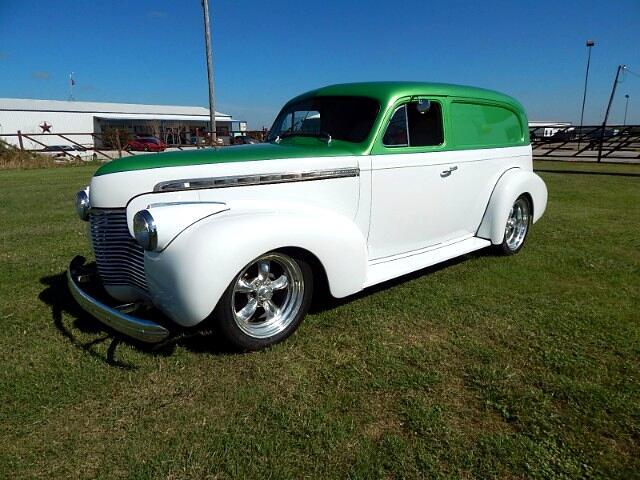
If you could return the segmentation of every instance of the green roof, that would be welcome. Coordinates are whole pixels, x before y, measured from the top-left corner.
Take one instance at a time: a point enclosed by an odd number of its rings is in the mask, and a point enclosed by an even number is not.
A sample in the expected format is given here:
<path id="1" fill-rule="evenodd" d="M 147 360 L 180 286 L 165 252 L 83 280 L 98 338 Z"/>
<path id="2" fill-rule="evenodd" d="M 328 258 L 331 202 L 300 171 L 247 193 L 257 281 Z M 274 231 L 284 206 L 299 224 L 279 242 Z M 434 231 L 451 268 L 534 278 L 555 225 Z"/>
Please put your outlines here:
<path id="1" fill-rule="evenodd" d="M 307 92 L 291 100 L 292 102 L 315 96 L 364 96 L 376 99 L 385 107 L 394 102 L 399 98 L 410 96 L 440 96 L 459 97 L 481 99 L 509 104 L 517 110 L 524 111 L 522 105 L 514 98 L 496 91 L 468 86 L 440 83 L 388 81 L 390 82 L 370 82 L 337 84 L 324 87 Z"/>

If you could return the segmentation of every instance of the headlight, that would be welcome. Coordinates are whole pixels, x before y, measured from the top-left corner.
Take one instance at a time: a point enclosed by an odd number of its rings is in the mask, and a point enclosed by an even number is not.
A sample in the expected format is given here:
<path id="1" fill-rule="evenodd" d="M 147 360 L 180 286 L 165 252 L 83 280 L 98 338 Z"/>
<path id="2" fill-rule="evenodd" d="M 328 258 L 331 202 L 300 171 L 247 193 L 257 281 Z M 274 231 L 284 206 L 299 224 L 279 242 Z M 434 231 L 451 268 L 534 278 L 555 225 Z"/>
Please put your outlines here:
<path id="1" fill-rule="evenodd" d="M 82 190 L 76 194 L 75 204 L 75 208 L 78 215 L 83 221 L 87 221 L 89 216 L 90 204 L 89 197 L 86 190 Z"/>
<path id="2" fill-rule="evenodd" d="M 152 214 L 147 210 L 141 210 L 134 215 L 133 222 L 133 230 L 136 241 L 146 250 L 154 250 L 157 245 L 157 230 Z"/>

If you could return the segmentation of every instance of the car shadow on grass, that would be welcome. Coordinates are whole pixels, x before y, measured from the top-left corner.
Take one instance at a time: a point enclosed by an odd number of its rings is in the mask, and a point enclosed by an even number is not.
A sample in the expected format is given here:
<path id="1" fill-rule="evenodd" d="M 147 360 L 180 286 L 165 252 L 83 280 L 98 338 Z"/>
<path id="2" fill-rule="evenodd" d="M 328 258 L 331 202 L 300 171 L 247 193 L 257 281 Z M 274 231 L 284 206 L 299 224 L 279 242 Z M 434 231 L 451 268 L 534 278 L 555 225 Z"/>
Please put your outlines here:
<path id="1" fill-rule="evenodd" d="M 168 356 L 172 355 L 178 345 L 195 352 L 219 354 L 233 353 L 212 331 L 205 328 L 191 331 L 183 331 L 158 344 L 150 344 L 136 341 L 111 329 L 94 318 L 82 309 L 76 302 L 68 289 L 66 271 L 58 274 L 41 278 L 40 282 L 46 287 L 37 297 L 51 309 L 52 320 L 55 327 L 71 344 L 109 365 L 118 368 L 133 370 L 138 368 L 133 364 L 117 359 L 117 349 L 119 345 L 124 343 L 151 355 Z M 91 341 L 82 341 L 79 334 L 100 335 Z M 100 351 L 95 347 L 108 342 L 106 354 Z M 74 319 L 71 325 L 63 319 L 64 314 Z"/>
<path id="2" fill-rule="evenodd" d="M 310 309 L 310 313 L 320 313 L 334 309 L 359 299 L 362 299 L 405 283 L 434 273 L 473 259 L 496 255 L 491 247 L 487 247 L 419 270 L 382 282 L 366 288 L 358 293 L 342 298 L 335 298 L 328 294 L 315 296 Z M 330 292 L 325 280 L 321 283 L 323 291 Z"/>
<path id="3" fill-rule="evenodd" d="M 71 344 L 97 359 L 113 367 L 135 371 L 136 365 L 117 359 L 117 347 L 124 343 L 150 355 L 171 356 L 178 345 L 195 353 L 200 353 L 224 355 L 238 353 L 223 342 L 206 321 L 196 329 L 183 331 L 159 344 L 146 344 L 124 336 L 98 321 L 82 309 L 73 298 L 68 288 L 66 271 L 58 274 L 44 277 L 39 280 L 46 287 L 39 295 L 40 300 L 51 308 L 52 320 L 55 327 Z M 310 312 L 316 314 L 332 310 L 359 299 L 365 298 L 380 292 L 472 259 L 494 255 L 489 247 L 475 252 L 380 283 L 348 297 L 337 299 L 328 294 L 329 289 L 325 282 L 320 282 L 318 291 L 328 293 L 314 296 Z M 82 334 L 100 335 L 93 340 L 84 341 L 79 338 L 78 331 Z M 106 353 L 102 353 L 95 347 L 109 341 Z M 63 313 L 74 318 L 71 328 L 63 319 Z"/>

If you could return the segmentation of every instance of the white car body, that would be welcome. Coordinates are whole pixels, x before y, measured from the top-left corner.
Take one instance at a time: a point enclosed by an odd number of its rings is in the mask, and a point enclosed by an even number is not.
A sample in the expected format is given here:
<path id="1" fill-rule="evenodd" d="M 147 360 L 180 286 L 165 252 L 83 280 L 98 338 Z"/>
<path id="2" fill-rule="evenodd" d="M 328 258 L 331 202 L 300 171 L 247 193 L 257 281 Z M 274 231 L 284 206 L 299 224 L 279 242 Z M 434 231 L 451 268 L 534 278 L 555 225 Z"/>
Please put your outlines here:
<path id="1" fill-rule="evenodd" d="M 262 161 L 216 165 L 216 177 L 345 169 L 357 169 L 358 175 L 332 179 L 136 195 L 140 191 L 152 192 L 155 185 L 168 178 L 211 178 L 211 166 L 207 165 L 119 173 L 94 177 L 90 189 L 91 208 L 111 208 L 127 204 L 127 218 L 132 236 L 133 215 L 146 207 L 156 216 L 163 212 L 158 231 L 169 228 L 170 245 L 160 252 L 145 252 L 145 265 L 151 301 L 181 326 L 193 326 L 205 319 L 240 268 L 264 252 L 287 247 L 301 248 L 316 256 L 324 267 L 332 295 L 339 298 L 353 294 L 371 285 L 501 242 L 509 209 L 519 193 L 528 192 L 534 200 L 534 224 L 546 209 L 547 191 L 541 179 L 533 173 L 530 146 L 415 155 L 348 157 Z M 140 297 L 137 289 L 105 288 L 118 300 L 130 301 Z M 457 166 L 450 176 L 441 177 L 440 173 Z M 189 215 L 195 204 L 199 209 L 194 216 Z"/>
<path id="2" fill-rule="evenodd" d="M 224 292 L 241 269 L 263 253 L 283 249 L 298 249 L 314 257 L 325 272 L 331 294 L 337 298 L 349 296 L 370 286 L 503 241 L 510 210 L 518 196 L 527 195 L 531 202 L 533 224 L 544 214 L 547 201 L 546 184 L 533 172 L 531 146 L 527 143 L 519 146 L 402 153 L 346 155 L 181 165 L 123 171 L 93 177 L 89 191 L 91 210 L 126 209 L 128 231 L 133 238 L 133 216 L 145 208 L 154 218 L 158 231 L 157 248 L 144 252 L 145 290 L 136 285 L 104 285 L 108 293 L 122 302 L 150 301 L 181 327 L 193 327 L 209 317 Z M 227 147 L 241 149 L 255 146 Z"/>

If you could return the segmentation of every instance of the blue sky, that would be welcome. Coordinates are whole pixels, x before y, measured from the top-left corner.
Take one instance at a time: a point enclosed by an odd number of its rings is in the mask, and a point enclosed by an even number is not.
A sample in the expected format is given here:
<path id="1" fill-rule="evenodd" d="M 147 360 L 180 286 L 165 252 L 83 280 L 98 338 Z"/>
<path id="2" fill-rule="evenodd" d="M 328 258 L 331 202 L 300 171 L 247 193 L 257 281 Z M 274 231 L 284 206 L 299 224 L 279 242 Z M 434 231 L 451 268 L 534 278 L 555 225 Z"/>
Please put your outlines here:
<path id="1" fill-rule="evenodd" d="M 617 64 L 624 63 L 640 74 L 640 0 L 574 1 L 377 1 L 327 0 L 323 2 L 211 0 L 217 110 L 248 120 L 251 128 L 269 126 L 283 102 L 301 92 L 330 83 L 379 80 L 420 80 L 467 84 L 495 89 L 515 96 L 525 105 L 531 120 L 579 120 L 586 59 L 585 39 L 595 39 L 584 123 L 601 123 Z M 32 1 L 0 0 L 0 97 L 67 99 L 69 73 L 73 71 L 77 82 L 75 96 L 79 100 L 195 105 L 207 106 L 207 90 L 200 0 L 114 0 L 99 2 L 84 0 Z M 622 123 L 625 93 L 631 95 L 628 122 L 640 123 L 640 77 L 627 74 L 619 86 L 610 121 Z"/>

